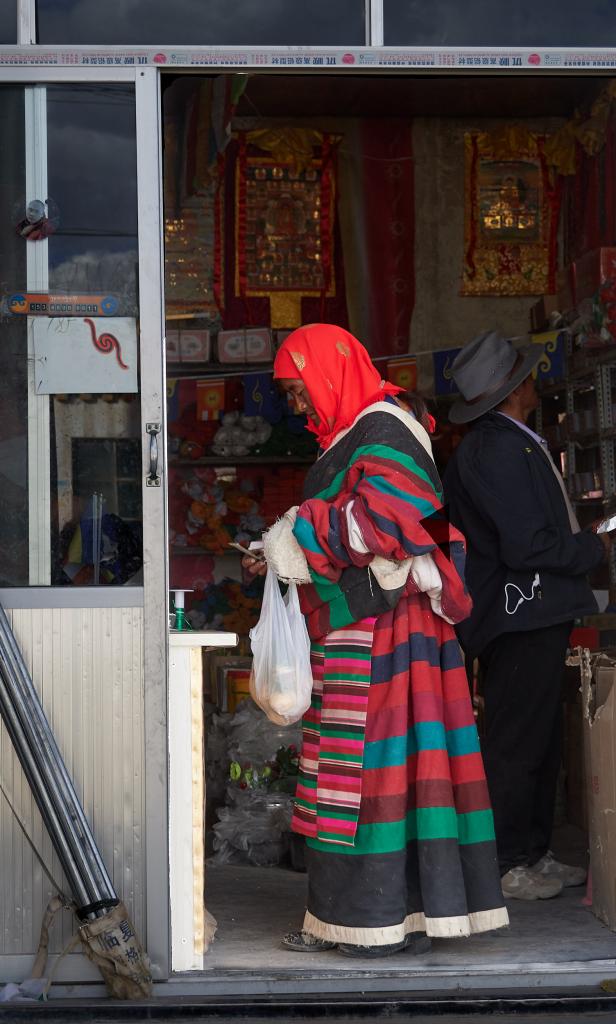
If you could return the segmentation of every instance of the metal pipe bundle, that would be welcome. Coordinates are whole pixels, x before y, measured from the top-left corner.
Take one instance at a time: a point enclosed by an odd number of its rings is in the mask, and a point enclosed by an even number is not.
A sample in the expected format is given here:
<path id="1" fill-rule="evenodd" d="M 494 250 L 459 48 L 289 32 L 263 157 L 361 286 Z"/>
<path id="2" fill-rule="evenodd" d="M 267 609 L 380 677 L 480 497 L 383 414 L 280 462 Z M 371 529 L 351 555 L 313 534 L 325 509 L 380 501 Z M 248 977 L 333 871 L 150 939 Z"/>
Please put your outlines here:
<path id="1" fill-rule="evenodd" d="M 118 899 L 55 740 L 4 610 L 0 607 L 0 711 L 69 884 L 78 912 L 95 913 L 117 903 Z"/>

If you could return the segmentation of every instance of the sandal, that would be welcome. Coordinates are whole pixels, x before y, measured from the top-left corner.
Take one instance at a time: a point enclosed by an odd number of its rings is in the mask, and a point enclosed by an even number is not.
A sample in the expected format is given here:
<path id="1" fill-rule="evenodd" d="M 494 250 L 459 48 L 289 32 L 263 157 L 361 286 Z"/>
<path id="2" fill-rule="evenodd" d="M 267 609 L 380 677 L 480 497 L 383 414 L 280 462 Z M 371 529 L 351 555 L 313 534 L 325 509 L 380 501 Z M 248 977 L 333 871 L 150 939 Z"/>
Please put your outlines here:
<path id="1" fill-rule="evenodd" d="M 283 936 L 281 943 L 283 947 L 299 952 L 315 953 L 335 949 L 337 944 L 330 941 L 320 939 L 307 932 L 302 930 L 297 932 L 288 933 Z"/>

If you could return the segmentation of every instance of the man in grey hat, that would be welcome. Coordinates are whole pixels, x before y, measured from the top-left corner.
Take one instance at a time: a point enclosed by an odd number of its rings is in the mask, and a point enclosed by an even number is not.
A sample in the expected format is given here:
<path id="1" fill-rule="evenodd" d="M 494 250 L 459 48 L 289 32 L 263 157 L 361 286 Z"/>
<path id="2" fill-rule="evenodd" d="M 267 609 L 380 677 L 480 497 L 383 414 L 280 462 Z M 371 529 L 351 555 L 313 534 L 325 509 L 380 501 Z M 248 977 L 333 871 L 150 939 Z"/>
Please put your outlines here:
<path id="1" fill-rule="evenodd" d="M 556 896 L 564 886 L 583 884 L 585 871 L 557 862 L 549 849 L 561 752 L 561 689 L 568 639 L 574 619 L 596 611 L 596 602 L 585 575 L 603 560 L 610 543 L 606 536 L 580 530 L 562 479 L 544 440 L 526 425 L 538 403 L 532 372 L 544 351 L 538 344 L 517 352 L 511 342 L 492 330 L 473 340 L 459 353 L 451 368 L 460 396 L 449 412 L 454 423 L 474 423 L 446 469 L 444 483 L 451 521 L 467 536 L 466 580 L 475 606 L 469 619 L 459 626 L 459 636 L 468 656 L 480 658 L 485 706 L 484 761 L 493 808 L 504 896 L 528 900 Z"/>

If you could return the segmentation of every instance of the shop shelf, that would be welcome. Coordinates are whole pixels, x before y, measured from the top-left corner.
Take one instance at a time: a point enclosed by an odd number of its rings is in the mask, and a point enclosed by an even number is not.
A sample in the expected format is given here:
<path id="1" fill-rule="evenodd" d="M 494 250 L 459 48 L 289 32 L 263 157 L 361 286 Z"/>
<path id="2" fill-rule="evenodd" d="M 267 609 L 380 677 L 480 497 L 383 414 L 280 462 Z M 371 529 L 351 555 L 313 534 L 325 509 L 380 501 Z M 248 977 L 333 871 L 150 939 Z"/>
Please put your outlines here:
<path id="1" fill-rule="evenodd" d="M 273 369 L 273 363 L 243 364 L 214 364 L 209 362 L 192 364 L 184 363 L 166 363 L 167 376 L 173 379 L 202 379 L 208 377 L 218 378 L 232 376 L 242 376 L 246 374 L 261 373 L 271 373 Z"/>
<path id="2" fill-rule="evenodd" d="M 212 551 L 196 546 L 173 546 L 169 549 L 171 557 L 182 556 L 193 556 L 193 557 L 205 555 L 210 557 L 217 558 L 229 556 L 234 557 L 242 557 L 242 553 L 232 548 L 221 552 Z"/>
<path id="3" fill-rule="evenodd" d="M 537 388 L 537 392 L 540 398 L 549 397 L 553 397 L 561 395 L 565 396 L 567 384 L 565 380 L 560 380 L 560 381 L 543 384 L 538 384 Z"/>
<path id="4" fill-rule="evenodd" d="M 176 467 L 205 466 L 216 466 L 233 467 L 239 465 L 251 465 L 255 466 L 264 465 L 311 465 L 316 460 L 311 457 L 286 455 L 284 456 L 249 456 L 239 457 L 233 456 L 229 458 L 218 456 L 206 456 L 195 459 L 185 458 L 173 458 L 169 460 L 169 466 Z"/>

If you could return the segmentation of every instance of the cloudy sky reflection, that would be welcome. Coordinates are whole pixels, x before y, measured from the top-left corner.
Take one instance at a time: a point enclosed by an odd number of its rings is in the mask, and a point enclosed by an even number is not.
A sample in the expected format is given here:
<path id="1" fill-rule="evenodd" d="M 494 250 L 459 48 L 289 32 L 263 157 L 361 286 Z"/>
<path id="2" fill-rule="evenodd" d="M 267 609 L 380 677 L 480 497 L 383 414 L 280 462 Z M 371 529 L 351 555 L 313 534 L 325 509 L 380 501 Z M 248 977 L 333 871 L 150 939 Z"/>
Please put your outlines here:
<path id="1" fill-rule="evenodd" d="M 612 46 L 616 43 L 616 3 L 612 0 L 529 0 L 510 0 L 497 2 L 485 0 L 384 0 L 385 45 L 414 46 L 539 46 L 562 47 L 593 46 L 597 47 Z"/>
<path id="2" fill-rule="evenodd" d="M 48 174 L 49 194 L 59 211 L 59 228 L 49 239 L 50 285 L 55 288 L 70 291 L 118 294 L 123 301 L 123 315 L 133 314 L 136 300 L 137 200 L 134 92 L 129 85 L 93 85 L 49 86 L 47 94 L 48 122 Z"/>
<path id="3" fill-rule="evenodd" d="M 364 16 L 365 0 L 234 0 L 95 0 L 37 0 L 39 41 L 43 43 L 82 43 L 180 45 L 332 44 L 361 45 L 365 39 Z"/>
<path id="4" fill-rule="evenodd" d="M 0 0 L 0 45 L 7 44 L 15 44 L 17 39 L 17 10 L 16 3 L 9 0 Z"/>

